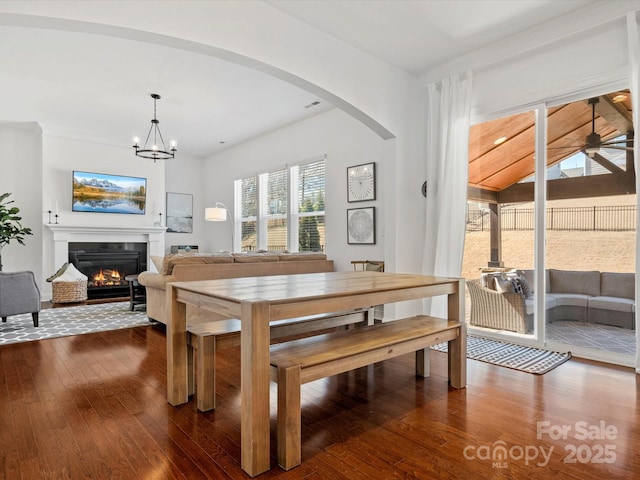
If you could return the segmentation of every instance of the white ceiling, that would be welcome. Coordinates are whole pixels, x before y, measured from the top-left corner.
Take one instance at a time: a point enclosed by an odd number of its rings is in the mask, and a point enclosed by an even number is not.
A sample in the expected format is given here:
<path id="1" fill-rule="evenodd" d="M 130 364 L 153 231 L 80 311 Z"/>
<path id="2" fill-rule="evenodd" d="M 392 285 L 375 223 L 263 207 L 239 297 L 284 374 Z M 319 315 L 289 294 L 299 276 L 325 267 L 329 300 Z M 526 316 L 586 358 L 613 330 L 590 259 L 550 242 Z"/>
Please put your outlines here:
<path id="1" fill-rule="evenodd" d="M 340 0 L 336 1 L 316 0 L 269 0 L 267 3 L 388 63 L 408 72 L 418 75 L 437 65 L 517 34 L 569 13 L 574 12 L 596 2 L 596 0 L 371 0 Z"/>
<path id="2" fill-rule="evenodd" d="M 303 107 L 318 99 L 312 94 L 262 73 L 221 60 L 171 48 L 128 40 L 80 33 L 7 26 L 0 26 L 0 121 L 36 121 L 55 132 L 69 131 L 111 142 L 121 140 L 126 147 L 134 135 L 145 138 L 152 117 L 153 103 L 149 93 L 161 94 L 157 115 L 164 139 L 177 138 L 179 150 L 200 158 L 333 107 L 325 103 L 307 109 Z M 558 1 L 554 0 L 370 0 L 273 0 L 267 4 L 403 70 L 418 75 L 449 60 L 488 46 L 563 15 L 593 5 L 595 0 Z"/>

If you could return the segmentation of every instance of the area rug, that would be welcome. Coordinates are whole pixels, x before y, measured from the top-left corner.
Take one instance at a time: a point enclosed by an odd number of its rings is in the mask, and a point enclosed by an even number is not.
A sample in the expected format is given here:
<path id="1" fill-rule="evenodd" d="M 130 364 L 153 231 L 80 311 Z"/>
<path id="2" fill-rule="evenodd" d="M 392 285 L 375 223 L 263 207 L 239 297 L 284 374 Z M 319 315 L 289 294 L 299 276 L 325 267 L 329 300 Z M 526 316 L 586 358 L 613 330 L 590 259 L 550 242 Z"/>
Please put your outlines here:
<path id="1" fill-rule="evenodd" d="M 39 326 L 34 328 L 31 314 L 24 314 L 7 317 L 7 323 L 0 323 L 0 346 L 14 343 L 90 333 L 101 331 L 114 330 L 146 325 L 151 325 L 144 311 L 130 311 L 128 301 L 47 309 L 41 310 L 39 316 Z"/>
<path id="2" fill-rule="evenodd" d="M 606 325 L 596 324 L 591 323 L 562 320 L 547 324 L 545 328 L 547 340 L 572 345 L 605 351 L 628 355 L 635 355 L 636 349 L 636 334 L 635 330 Z"/>
<path id="3" fill-rule="evenodd" d="M 535 374 L 544 374 L 557 367 L 571 358 L 571 352 L 562 353 L 512 344 L 469 335 L 467 339 L 467 358 Z M 447 352 L 448 343 L 443 343 L 431 347 L 437 351 Z"/>

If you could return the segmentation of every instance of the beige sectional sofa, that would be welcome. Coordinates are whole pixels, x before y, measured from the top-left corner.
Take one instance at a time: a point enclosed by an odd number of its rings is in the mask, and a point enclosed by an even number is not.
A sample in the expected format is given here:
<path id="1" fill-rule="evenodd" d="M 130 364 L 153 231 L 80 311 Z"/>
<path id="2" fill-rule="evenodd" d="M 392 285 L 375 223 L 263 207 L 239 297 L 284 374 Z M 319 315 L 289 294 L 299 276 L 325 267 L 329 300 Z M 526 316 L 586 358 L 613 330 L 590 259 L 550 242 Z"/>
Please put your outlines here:
<path id="1" fill-rule="evenodd" d="M 330 272 L 334 270 L 333 260 L 327 260 L 325 254 L 312 252 L 308 253 L 292 253 L 256 252 L 254 253 L 221 253 L 171 254 L 164 257 L 160 263 L 157 258 L 153 263 L 158 263 L 158 272 L 146 271 L 139 275 L 138 282 L 146 288 L 147 314 L 149 318 L 166 324 L 167 314 L 165 310 L 166 294 L 166 285 L 171 282 L 202 280 L 288 274 Z M 214 320 L 205 312 L 189 312 L 190 319 L 201 321 Z"/>
<path id="2" fill-rule="evenodd" d="M 545 305 L 548 322 L 570 320 L 603 324 L 635 329 L 635 275 L 631 273 L 617 273 L 593 271 L 572 271 L 549 269 L 546 273 L 545 283 L 546 287 Z M 533 314 L 535 301 L 534 280 L 533 270 L 521 270 L 517 272 L 484 274 L 480 281 L 470 279 L 467 283 L 471 300 L 470 325 L 527 333 L 533 331 Z M 525 284 L 524 292 L 516 287 L 510 291 L 495 287 L 500 281 L 496 282 L 496 278 L 519 278 L 520 285 Z"/>

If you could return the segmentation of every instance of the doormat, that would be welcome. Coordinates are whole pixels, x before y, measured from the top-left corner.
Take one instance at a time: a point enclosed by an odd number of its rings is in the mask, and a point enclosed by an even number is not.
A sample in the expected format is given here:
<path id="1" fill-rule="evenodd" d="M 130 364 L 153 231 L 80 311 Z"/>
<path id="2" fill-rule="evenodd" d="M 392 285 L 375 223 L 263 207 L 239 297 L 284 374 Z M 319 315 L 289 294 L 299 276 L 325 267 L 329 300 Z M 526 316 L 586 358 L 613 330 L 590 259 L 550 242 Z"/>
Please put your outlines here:
<path id="1" fill-rule="evenodd" d="M 508 343 L 469 335 L 467 339 L 467 358 L 534 374 L 544 374 L 557 367 L 571 358 L 571 352 L 563 353 L 528 347 Z M 447 342 L 430 347 L 436 351 L 447 352 Z"/>
<path id="2" fill-rule="evenodd" d="M 135 326 L 152 325 L 144 311 L 129 311 L 130 302 L 126 301 L 98 304 L 65 307 L 44 309 L 39 312 L 39 326 L 34 328 L 31 314 L 22 314 L 7 317 L 6 323 L 0 323 L 0 345 L 89 333 L 135 327 Z"/>

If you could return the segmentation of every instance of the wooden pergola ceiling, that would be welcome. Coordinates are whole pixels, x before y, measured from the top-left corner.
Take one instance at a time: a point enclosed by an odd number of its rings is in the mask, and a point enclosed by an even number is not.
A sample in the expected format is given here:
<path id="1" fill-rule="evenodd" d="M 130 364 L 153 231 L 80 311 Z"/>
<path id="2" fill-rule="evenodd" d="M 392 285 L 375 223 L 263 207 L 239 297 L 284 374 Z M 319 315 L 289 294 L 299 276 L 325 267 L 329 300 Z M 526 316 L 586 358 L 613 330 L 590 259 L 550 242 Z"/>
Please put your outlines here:
<path id="1" fill-rule="evenodd" d="M 469 197 L 473 200 L 495 203 L 533 200 L 533 183 L 518 183 L 534 174 L 535 112 L 526 112 L 517 115 L 501 118 L 473 126 L 470 131 L 469 158 Z M 547 156 L 547 167 L 551 166 L 582 150 L 586 138 L 592 131 L 592 108 L 588 100 L 584 100 L 548 109 Z M 612 172 L 613 177 L 604 181 L 613 185 L 603 185 L 603 179 L 595 180 L 591 177 L 583 177 L 577 182 L 573 179 L 554 180 L 553 182 L 568 180 L 561 188 L 549 187 L 549 197 L 554 191 L 563 192 L 559 197 L 567 198 L 628 193 L 635 183 L 630 180 L 633 175 L 633 152 L 627 152 L 627 169 L 621 169 L 597 153 L 594 159 Z M 600 96 L 596 107 L 595 132 L 601 135 L 603 141 L 625 134 L 633 139 L 633 128 L 631 112 L 631 98 L 628 90 Z M 496 139 L 507 137 L 504 141 L 496 145 Z M 624 99 L 616 98 L 620 94 L 626 95 Z"/>

